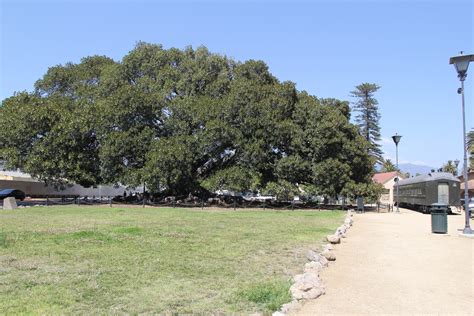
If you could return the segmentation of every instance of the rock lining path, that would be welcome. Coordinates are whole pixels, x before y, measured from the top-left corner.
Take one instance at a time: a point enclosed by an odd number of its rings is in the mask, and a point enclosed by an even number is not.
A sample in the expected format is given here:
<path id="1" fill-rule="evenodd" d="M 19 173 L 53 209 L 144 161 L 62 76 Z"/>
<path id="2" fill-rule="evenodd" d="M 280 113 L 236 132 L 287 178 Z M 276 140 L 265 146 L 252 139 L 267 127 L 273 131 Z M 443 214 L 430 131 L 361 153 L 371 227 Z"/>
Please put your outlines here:
<path id="1" fill-rule="evenodd" d="M 308 302 L 298 311 L 296 315 L 321 315 L 336 314 L 340 315 L 383 314 L 427 314 L 474 315 L 474 239 L 458 236 L 458 230 L 464 226 L 463 216 L 459 215 L 448 216 L 448 234 L 431 234 L 430 216 L 408 210 L 401 209 L 401 214 L 389 213 L 367 213 L 354 215 L 354 225 L 340 245 L 333 247 L 338 260 L 320 273 L 326 289 L 326 294 L 313 301 Z"/>

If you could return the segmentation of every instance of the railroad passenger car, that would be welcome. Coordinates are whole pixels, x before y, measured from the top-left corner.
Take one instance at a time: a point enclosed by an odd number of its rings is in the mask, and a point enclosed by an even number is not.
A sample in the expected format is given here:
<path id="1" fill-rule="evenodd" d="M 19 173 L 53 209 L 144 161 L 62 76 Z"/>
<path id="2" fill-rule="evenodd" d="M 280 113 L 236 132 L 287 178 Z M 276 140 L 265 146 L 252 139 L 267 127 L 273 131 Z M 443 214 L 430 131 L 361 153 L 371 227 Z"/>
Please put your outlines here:
<path id="1" fill-rule="evenodd" d="M 431 204 L 436 203 L 441 203 L 450 206 L 460 206 L 460 181 L 450 173 L 442 172 L 437 172 L 401 180 L 394 187 L 395 193 L 398 184 L 399 190 L 399 202 L 401 207 L 405 207 L 421 211 L 425 213 L 430 213 Z M 450 207 L 447 212 L 451 212 Z"/>

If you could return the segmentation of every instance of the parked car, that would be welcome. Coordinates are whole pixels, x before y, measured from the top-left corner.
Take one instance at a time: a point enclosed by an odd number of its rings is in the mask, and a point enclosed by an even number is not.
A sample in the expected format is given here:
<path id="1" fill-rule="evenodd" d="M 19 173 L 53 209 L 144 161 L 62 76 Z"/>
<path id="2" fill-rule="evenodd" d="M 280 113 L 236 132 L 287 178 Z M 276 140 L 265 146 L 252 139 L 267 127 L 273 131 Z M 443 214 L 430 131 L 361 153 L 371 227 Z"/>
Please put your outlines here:
<path id="1" fill-rule="evenodd" d="M 16 189 L 4 189 L 0 191 L 0 199 L 3 199 L 9 197 L 14 197 L 14 198 L 22 201 L 24 200 L 26 196 L 24 192 L 20 190 Z"/>
<path id="2" fill-rule="evenodd" d="M 470 209 L 474 204 L 474 196 L 473 198 L 469 198 L 468 202 Z M 461 205 L 463 208 L 464 209 L 465 204 L 465 200 L 466 199 L 462 198 L 460 200 Z"/>
<path id="3" fill-rule="evenodd" d="M 474 198 L 470 198 L 468 202 L 469 209 L 471 214 L 473 214 L 474 212 Z M 465 209 L 465 204 L 464 199 L 461 199 L 461 203 L 462 209 Z"/>

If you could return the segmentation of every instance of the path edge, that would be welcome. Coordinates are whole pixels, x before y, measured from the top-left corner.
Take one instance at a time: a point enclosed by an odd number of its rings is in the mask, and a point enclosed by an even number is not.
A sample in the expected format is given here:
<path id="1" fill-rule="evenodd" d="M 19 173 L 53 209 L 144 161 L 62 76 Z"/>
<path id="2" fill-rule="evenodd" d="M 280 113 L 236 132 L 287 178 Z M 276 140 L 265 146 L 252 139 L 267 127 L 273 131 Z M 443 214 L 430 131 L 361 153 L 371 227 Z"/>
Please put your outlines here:
<path id="1" fill-rule="evenodd" d="M 342 238 L 346 238 L 346 234 L 354 222 L 353 218 L 354 210 L 349 208 L 345 217 L 343 224 L 337 228 L 334 234 L 326 236 L 327 243 L 319 253 L 314 250 L 309 250 L 307 255 L 308 261 L 304 266 L 303 273 L 293 276 L 293 283 L 290 288 L 290 292 L 292 297 L 292 301 L 288 303 L 283 304 L 278 311 L 274 312 L 271 316 L 285 316 L 299 310 L 305 302 L 317 299 L 320 296 L 325 294 L 325 288 L 320 277 L 320 272 L 329 265 L 329 261 L 335 261 L 336 257 L 332 251 L 335 244 L 339 244 Z"/>

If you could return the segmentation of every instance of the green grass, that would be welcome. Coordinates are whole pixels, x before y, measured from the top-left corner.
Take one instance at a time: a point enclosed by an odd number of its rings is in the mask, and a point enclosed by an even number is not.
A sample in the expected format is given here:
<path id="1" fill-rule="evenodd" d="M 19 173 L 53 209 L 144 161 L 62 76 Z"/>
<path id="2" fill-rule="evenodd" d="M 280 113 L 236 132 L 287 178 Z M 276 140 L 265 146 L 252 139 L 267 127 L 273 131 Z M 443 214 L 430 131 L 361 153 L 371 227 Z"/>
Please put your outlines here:
<path id="1" fill-rule="evenodd" d="M 256 303 L 264 309 L 272 311 L 275 311 L 279 309 L 281 305 L 290 301 L 291 301 L 291 296 L 289 292 L 289 288 L 291 284 L 290 280 L 285 281 L 279 280 L 278 281 L 266 282 L 254 284 L 243 290 L 238 293 L 238 297 L 246 301 Z"/>
<path id="2" fill-rule="evenodd" d="M 0 210 L 0 314 L 79 314 L 195 313 L 270 312 L 291 299 L 288 292 L 291 276 L 301 272 L 309 248 L 321 246 L 325 235 L 333 232 L 343 219 L 343 212 L 247 210 L 243 211 L 154 208 L 120 208 L 72 206 L 30 208 L 7 211 Z"/>

